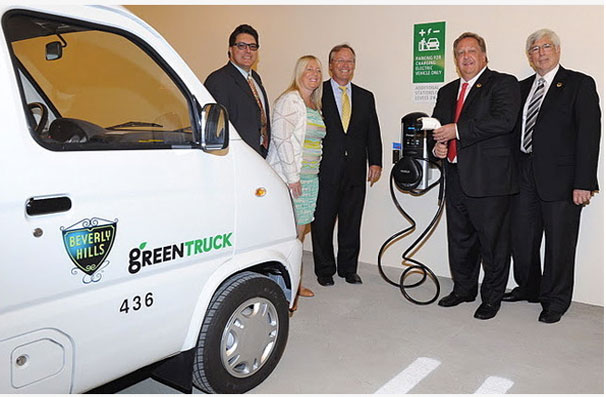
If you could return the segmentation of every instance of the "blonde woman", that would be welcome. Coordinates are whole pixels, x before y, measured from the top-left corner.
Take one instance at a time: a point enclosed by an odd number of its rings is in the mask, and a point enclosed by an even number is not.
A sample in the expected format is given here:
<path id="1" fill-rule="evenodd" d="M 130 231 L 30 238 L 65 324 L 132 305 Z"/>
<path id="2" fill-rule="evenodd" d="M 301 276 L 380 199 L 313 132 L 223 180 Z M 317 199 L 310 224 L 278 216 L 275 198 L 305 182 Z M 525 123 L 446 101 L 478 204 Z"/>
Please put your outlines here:
<path id="1" fill-rule="evenodd" d="M 307 55 L 298 59 L 295 68 L 294 78 L 288 89 L 276 100 L 273 109 L 271 142 L 267 160 L 273 168 L 287 184 L 293 199 L 297 228 L 298 238 L 303 241 L 309 225 L 314 218 L 314 214 L 318 192 L 318 173 L 322 152 L 322 140 L 326 134 L 326 130 L 321 113 L 322 81 L 321 63 L 315 56 Z M 313 297 L 314 293 L 300 284 L 298 294 L 305 297 Z M 292 310 L 296 310 L 297 303 Z"/>

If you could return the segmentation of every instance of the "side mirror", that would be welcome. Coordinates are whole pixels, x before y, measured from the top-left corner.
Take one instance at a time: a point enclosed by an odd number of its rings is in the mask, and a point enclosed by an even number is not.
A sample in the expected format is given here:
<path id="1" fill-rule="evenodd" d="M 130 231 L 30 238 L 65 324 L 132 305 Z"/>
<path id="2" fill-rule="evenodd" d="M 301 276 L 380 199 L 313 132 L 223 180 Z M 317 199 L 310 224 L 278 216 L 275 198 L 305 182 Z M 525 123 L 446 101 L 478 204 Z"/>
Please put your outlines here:
<path id="1" fill-rule="evenodd" d="M 214 103 L 210 103 L 203 106 L 200 119 L 201 121 L 201 146 L 203 150 L 209 152 L 224 149 L 228 147 L 229 139 L 229 135 L 228 112 L 222 105 Z"/>
<path id="2" fill-rule="evenodd" d="M 63 46 L 61 42 L 57 41 L 52 41 L 54 42 L 47 43 L 46 46 L 46 53 L 45 51 L 46 60 L 49 61 L 60 59 L 62 56 L 62 50 Z"/>

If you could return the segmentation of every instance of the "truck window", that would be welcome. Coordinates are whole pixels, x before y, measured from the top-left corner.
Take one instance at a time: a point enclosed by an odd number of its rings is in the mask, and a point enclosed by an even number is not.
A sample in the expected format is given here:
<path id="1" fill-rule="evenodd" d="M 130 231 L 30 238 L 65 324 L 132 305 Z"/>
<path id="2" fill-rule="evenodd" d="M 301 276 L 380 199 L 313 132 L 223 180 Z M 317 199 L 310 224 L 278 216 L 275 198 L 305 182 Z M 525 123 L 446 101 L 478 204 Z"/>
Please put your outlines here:
<path id="1" fill-rule="evenodd" d="M 37 15 L 13 13 L 3 21 L 24 103 L 24 111 L 35 140 L 51 150 L 97 150 L 101 149 L 190 147 L 194 140 L 192 129 L 192 111 L 186 90 L 147 52 L 121 33 L 92 26 L 83 26 L 67 21 L 61 21 Z"/>

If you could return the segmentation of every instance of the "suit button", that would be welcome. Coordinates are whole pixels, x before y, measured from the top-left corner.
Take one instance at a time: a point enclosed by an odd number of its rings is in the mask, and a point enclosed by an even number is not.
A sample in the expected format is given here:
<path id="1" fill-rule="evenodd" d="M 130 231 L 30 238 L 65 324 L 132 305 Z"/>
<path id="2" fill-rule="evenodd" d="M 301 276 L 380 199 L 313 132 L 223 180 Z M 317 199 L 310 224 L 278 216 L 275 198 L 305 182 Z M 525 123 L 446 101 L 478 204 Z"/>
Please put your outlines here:
<path id="1" fill-rule="evenodd" d="M 346 150 L 344 154 L 345 154 L 345 157 L 349 156 L 348 155 L 348 153 Z"/>

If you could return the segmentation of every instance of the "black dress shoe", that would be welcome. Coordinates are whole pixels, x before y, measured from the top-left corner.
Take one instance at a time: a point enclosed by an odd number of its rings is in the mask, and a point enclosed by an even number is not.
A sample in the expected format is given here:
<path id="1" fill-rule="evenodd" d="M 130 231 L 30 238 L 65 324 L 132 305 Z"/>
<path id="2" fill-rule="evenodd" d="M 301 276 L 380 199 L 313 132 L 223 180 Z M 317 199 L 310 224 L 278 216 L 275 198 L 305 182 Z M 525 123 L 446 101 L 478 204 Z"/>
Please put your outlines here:
<path id="1" fill-rule="evenodd" d="M 561 320 L 562 313 L 547 310 L 543 310 L 540 314 L 538 321 L 540 322 L 547 323 L 555 323 Z"/>
<path id="2" fill-rule="evenodd" d="M 507 302 L 512 302 L 525 301 L 525 300 L 532 303 L 536 303 L 539 302 L 538 297 L 532 297 L 528 295 L 523 293 L 520 289 L 521 288 L 515 287 L 512 291 L 508 292 L 503 295 L 502 301 Z"/>
<path id="3" fill-rule="evenodd" d="M 345 276 L 345 280 L 347 283 L 354 284 L 362 284 L 362 280 L 358 274 L 356 273 L 352 273 Z"/>
<path id="4" fill-rule="evenodd" d="M 318 282 L 321 286 L 330 286 L 334 285 L 334 281 L 332 276 L 321 276 L 317 278 Z"/>
<path id="5" fill-rule="evenodd" d="M 465 296 L 460 296 L 456 294 L 452 291 L 450 294 L 443 298 L 438 302 L 438 305 L 444 307 L 452 307 L 464 302 L 471 302 L 475 300 L 475 297 Z"/>
<path id="6" fill-rule="evenodd" d="M 500 308 L 500 303 L 492 304 L 482 303 L 478 308 L 474 314 L 474 318 L 485 320 L 495 317 Z"/>

